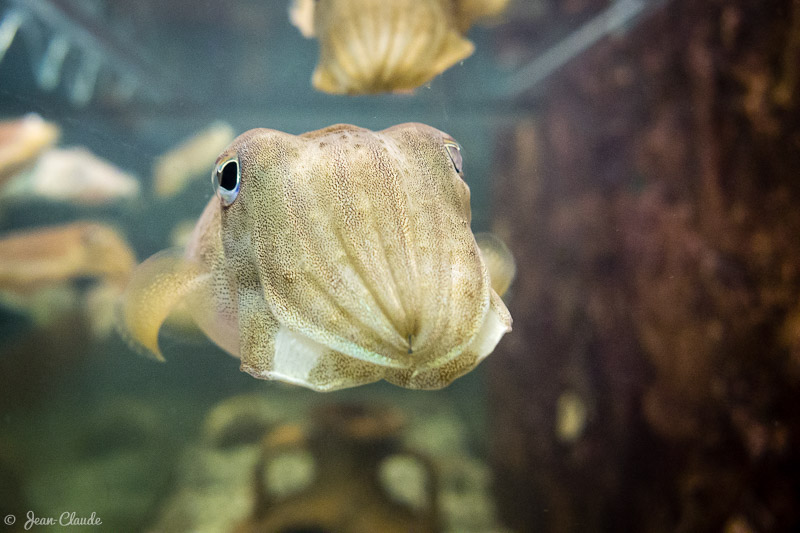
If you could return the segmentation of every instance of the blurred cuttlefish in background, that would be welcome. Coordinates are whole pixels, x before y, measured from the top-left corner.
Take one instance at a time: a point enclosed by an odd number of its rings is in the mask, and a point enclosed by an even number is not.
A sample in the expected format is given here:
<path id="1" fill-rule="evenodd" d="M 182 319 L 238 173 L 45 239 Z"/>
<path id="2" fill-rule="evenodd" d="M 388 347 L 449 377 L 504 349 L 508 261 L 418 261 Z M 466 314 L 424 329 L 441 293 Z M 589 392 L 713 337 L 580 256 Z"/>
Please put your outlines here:
<path id="1" fill-rule="evenodd" d="M 140 182 L 136 177 L 120 169 L 82 147 L 54 148 L 43 153 L 31 169 L 18 175 L 7 184 L 0 194 L 7 199 L 21 200 L 40 199 L 86 206 L 96 206 L 136 197 L 140 191 Z"/>
<path id="2" fill-rule="evenodd" d="M 54 144 L 60 136 L 60 129 L 54 124 L 46 121 L 33 112 L 21 118 L 0 122 L 0 185 L 33 164 L 42 152 Z"/>
<path id="3" fill-rule="evenodd" d="M 114 303 L 123 290 L 136 264 L 134 253 L 124 238 L 113 228 L 105 224 L 86 221 L 78 221 L 67 224 L 14 231 L 0 237 L 0 304 L 29 316 L 40 325 L 45 326 L 60 313 L 80 311 L 88 313 L 89 322 L 96 333 L 103 335 L 111 331 Z M 79 284 L 91 282 L 86 301 L 80 300 Z"/>
<path id="4" fill-rule="evenodd" d="M 463 36 L 476 20 L 497 16 L 507 7 L 507 0 L 295 0 L 290 10 L 290 19 L 305 37 L 317 37 L 320 45 L 320 58 L 312 78 L 313 87 L 325 92 L 340 94 L 364 94 L 394 91 L 405 92 L 421 86 L 456 63 L 470 56 L 475 46 Z"/>
<path id="5" fill-rule="evenodd" d="M 222 121 L 216 121 L 200 132 L 185 140 L 156 159 L 153 166 L 153 182 L 156 195 L 163 198 L 175 196 L 183 190 L 192 179 L 202 176 L 206 179 L 215 162 L 216 156 L 235 138 L 235 132 L 230 125 Z"/>

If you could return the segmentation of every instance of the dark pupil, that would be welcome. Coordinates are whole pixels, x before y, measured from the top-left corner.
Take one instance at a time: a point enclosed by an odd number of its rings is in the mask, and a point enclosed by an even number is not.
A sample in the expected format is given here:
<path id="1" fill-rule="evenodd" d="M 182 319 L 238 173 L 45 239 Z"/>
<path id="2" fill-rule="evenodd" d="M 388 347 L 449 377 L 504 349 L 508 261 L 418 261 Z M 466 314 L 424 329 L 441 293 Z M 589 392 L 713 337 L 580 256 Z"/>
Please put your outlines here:
<path id="1" fill-rule="evenodd" d="M 223 167 L 219 175 L 219 186 L 226 190 L 232 191 L 236 188 L 237 182 L 238 167 L 236 161 L 230 161 Z"/>

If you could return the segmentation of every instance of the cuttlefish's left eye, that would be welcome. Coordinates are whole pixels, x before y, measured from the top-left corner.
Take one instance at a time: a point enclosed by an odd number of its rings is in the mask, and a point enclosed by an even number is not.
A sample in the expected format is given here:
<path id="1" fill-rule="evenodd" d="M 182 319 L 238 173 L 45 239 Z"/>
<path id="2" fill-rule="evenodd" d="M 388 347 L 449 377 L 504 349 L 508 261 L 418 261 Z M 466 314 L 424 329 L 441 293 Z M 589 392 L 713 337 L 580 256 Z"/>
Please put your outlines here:
<path id="1" fill-rule="evenodd" d="M 212 176 L 212 180 L 217 194 L 225 207 L 230 206 L 236 199 L 240 189 L 241 179 L 240 166 L 237 158 L 233 157 L 222 161 L 215 170 Z"/>
<path id="2" fill-rule="evenodd" d="M 452 162 L 457 173 L 461 174 L 462 171 L 463 161 L 461 153 L 461 147 L 455 140 L 449 139 L 445 139 L 444 144 Z"/>

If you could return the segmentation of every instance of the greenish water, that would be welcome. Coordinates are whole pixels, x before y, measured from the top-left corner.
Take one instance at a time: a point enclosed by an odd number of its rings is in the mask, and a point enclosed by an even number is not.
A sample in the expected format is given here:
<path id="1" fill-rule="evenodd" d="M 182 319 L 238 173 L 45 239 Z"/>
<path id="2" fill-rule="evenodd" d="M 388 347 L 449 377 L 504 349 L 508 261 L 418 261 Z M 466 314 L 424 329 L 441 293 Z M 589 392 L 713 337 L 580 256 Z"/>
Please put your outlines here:
<path id="1" fill-rule="evenodd" d="M 416 448 L 446 463 L 442 475 L 457 485 L 446 499 L 450 515 L 461 515 L 479 531 L 496 529 L 486 465 L 486 395 L 481 368 L 439 392 L 414 392 L 380 383 L 353 390 L 322 395 L 276 383 L 259 381 L 239 371 L 237 361 L 203 339 L 185 340 L 162 335 L 165 365 L 137 356 L 116 334 L 93 340 L 77 312 L 41 327 L 22 312 L 0 308 L 0 512 L 16 516 L 15 531 L 34 515 L 34 529 L 67 513 L 100 519 L 101 523 L 74 526 L 74 531 L 224 530 L 247 516 L 256 439 L 244 439 L 231 457 L 208 459 L 204 489 L 191 492 L 204 474 L 186 466 L 193 454 L 204 454 L 203 426 L 213 408 L 227 399 L 250 393 L 272 402 L 274 420 L 308 424 L 308 410 L 324 402 L 398 406 L 406 412 Z M 475 56 L 410 95 L 340 97 L 316 93 L 308 82 L 316 57 L 316 42 L 303 39 L 286 21 L 285 2 L 242 2 L 228 5 L 215 24 L 214 2 L 199 3 L 197 18 L 184 13 L 192 8 L 177 3 L 166 21 L 154 14 L 129 21 L 100 2 L 95 3 L 96 19 L 127 31 L 136 51 L 155 61 L 154 75 L 166 78 L 158 97 L 140 93 L 124 104 L 108 103 L 103 93 L 105 77 L 98 78 L 95 95 L 86 105 L 74 106 L 68 96 L 70 84 L 83 59 L 79 51 L 68 57 L 60 84 L 53 92 L 40 89 L 34 81 L 40 51 L 21 38 L 12 44 L 0 67 L 0 117 L 12 118 L 34 111 L 62 128 L 61 146 L 82 146 L 141 179 L 142 196 L 113 205 L 85 208 L 34 199 L 0 206 L 0 233 L 86 219 L 108 223 L 119 229 L 141 260 L 170 245 L 170 231 L 182 220 L 196 218 L 214 191 L 206 179 L 198 179 L 176 198 L 160 199 L 152 194 L 151 169 L 155 157 L 215 120 L 226 120 L 239 133 L 254 127 L 267 127 L 297 134 L 336 123 L 351 123 L 375 130 L 403 122 L 420 121 L 448 132 L 462 144 L 467 180 L 472 192 L 473 228 L 478 231 L 489 229 L 489 178 L 496 129 L 533 113 L 492 96 L 492 89 L 501 70 L 491 58 L 492 30 L 476 29 L 470 35 L 478 47 Z M 238 28 L 234 19 L 263 8 L 266 27 Z M 233 516 L 222 516 L 231 503 L 224 494 L 236 494 Z"/>

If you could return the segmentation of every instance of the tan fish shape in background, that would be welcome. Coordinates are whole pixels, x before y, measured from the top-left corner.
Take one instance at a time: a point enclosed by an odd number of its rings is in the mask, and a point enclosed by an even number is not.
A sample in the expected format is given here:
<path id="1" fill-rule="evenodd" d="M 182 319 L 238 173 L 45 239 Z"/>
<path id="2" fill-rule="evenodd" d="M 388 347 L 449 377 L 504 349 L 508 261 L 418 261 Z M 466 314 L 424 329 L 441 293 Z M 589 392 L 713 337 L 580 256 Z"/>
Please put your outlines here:
<path id="1" fill-rule="evenodd" d="M 60 129 L 55 124 L 47 122 L 35 113 L 30 113 L 21 118 L 0 122 L 0 185 L 10 178 L 34 163 L 41 152 L 54 144 L 60 136 Z"/>
<path id="2" fill-rule="evenodd" d="M 340 94 L 363 94 L 393 91 L 407 91 L 423 85 L 456 63 L 470 56 L 475 46 L 463 36 L 475 20 L 499 15 L 505 8 L 509 0 L 359 0 L 295 0 L 290 11 L 290 20 L 307 37 L 316 37 L 320 44 L 320 58 L 312 77 L 314 87 L 324 92 Z"/>
<path id="3" fill-rule="evenodd" d="M 134 176 L 121 170 L 114 165 L 82 147 L 72 148 L 53 148 L 42 154 L 33 168 L 19 175 L 9 182 L 2 192 L 4 198 L 19 200 L 40 199 L 86 206 L 97 206 L 137 197 L 140 191 L 140 181 Z"/>
<path id="4" fill-rule="evenodd" d="M 75 310 L 77 293 L 73 285 L 79 279 L 93 279 L 97 284 L 90 292 L 90 313 L 96 311 L 95 315 L 89 317 L 94 327 L 96 321 L 112 315 L 112 301 L 121 294 L 136 264 L 135 257 L 130 247 L 123 237 L 112 227 L 96 222 L 81 221 L 60 225 L 14 231 L 0 237 L 0 303 L 31 316 L 38 322 L 44 322 L 36 317 L 48 317 L 67 309 Z M 96 329 L 107 331 L 109 327 L 99 325 Z M 113 297 L 101 297 L 115 293 Z"/>
<path id="5" fill-rule="evenodd" d="M 423 124 L 404 124 L 376 132 L 349 125 L 338 125 L 296 136 L 269 129 L 254 129 L 238 137 L 218 158 L 214 175 L 217 193 L 205 209 L 184 252 L 166 251 L 151 257 L 136 269 L 120 310 L 121 330 L 134 344 L 161 360 L 157 333 L 171 310 L 182 303 L 191 311 L 199 327 L 222 348 L 241 359 L 241 368 L 255 377 L 280 380 L 323 391 L 347 388 L 383 379 L 408 388 L 437 389 L 473 369 L 511 327 L 511 317 L 493 286 L 508 286 L 494 270 L 509 275 L 510 267 L 488 269 L 483 254 L 490 253 L 493 265 L 514 261 L 506 249 L 483 251 L 470 230 L 469 188 L 462 179 L 460 146 L 446 134 Z M 487 247 L 496 241 L 485 239 Z"/>
<path id="6" fill-rule="evenodd" d="M 174 148 L 157 158 L 153 167 L 153 180 L 156 195 L 160 197 L 171 197 L 182 191 L 192 179 L 201 176 L 207 179 L 208 173 L 215 163 L 216 155 L 229 145 L 235 136 L 233 128 L 225 122 L 214 122 L 201 132 L 184 141 Z"/>

